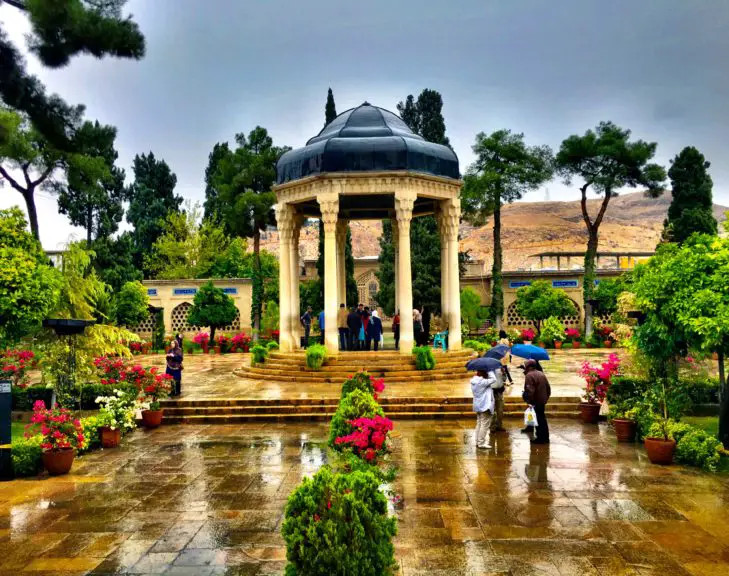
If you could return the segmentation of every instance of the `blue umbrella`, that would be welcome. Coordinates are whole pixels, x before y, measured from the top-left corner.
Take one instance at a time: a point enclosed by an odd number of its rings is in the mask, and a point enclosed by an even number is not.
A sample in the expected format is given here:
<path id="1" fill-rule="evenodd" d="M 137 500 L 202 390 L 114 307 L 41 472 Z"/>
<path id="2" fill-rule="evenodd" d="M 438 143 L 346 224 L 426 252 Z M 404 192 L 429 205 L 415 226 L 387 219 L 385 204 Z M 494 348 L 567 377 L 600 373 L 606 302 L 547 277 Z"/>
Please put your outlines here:
<path id="1" fill-rule="evenodd" d="M 511 349 L 512 355 L 525 359 L 544 360 L 549 360 L 550 358 L 546 350 L 538 346 L 523 344 L 515 344 Z"/>
<path id="2" fill-rule="evenodd" d="M 501 344 L 494 347 L 487 351 L 483 356 L 489 358 L 501 359 L 505 357 L 510 351 L 510 347 L 506 345 Z"/>
<path id="3" fill-rule="evenodd" d="M 480 357 L 469 361 L 466 365 L 466 368 L 471 371 L 486 371 L 484 372 L 494 371 L 499 369 L 503 366 L 500 361 L 493 358 Z"/>

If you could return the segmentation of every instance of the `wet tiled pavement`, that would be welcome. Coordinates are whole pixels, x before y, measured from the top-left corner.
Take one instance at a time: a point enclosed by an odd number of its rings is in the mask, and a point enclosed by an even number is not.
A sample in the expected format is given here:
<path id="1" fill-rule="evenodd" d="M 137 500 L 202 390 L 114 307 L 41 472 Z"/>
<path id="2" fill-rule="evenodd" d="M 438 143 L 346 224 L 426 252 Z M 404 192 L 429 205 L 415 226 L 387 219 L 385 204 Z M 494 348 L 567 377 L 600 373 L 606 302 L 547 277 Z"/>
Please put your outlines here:
<path id="1" fill-rule="evenodd" d="M 516 428 L 494 437 L 495 448 L 488 452 L 474 450 L 472 421 L 396 423 L 392 460 L 401 468 L 394 489 L 404 496 L 395 551 L 403 575 L 614 575 L 729 574 L 729 480 L 678 466 L 664 468 L 648 464 L 641 448 L 617 444 L 607 425 L 586 426 L 573 421 L 553 421 L 550 446 L 532 447 Z M 325 460 L 325 424 L 244 425 L 238 426 L 170 426 L 151 431 L 135 431 L 119 449 L 96 452 L 76 461 L 71 476 L 0 483 L 0 575 L 32 574 L 77 575 L 83 574 L 254 575 L 282 573 L 286 551 L 279 533 L 286 497 L 305 475 L 313 474 Z"/>

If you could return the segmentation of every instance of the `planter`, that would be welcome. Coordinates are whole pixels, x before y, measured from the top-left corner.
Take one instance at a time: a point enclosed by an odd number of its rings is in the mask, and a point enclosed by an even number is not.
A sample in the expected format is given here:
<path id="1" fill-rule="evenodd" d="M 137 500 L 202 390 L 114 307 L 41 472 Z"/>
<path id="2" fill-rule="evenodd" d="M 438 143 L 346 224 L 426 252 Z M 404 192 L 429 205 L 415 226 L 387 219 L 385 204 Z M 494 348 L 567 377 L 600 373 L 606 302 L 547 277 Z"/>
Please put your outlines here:
<path id="1" fill-rule="evenodd" d="M 586 344 L 586 348 L 591 349 L 595 347 L 592 343 L 588 342 Z"/>
<path id="2" fill-rule="evenodd" d="M 612 341 L 604 341 L 603 344 L 604 347 L 607 348 L 612 348 Z"/>
<path id="3" fill-rule="evenodd" d="M 72 449 L 66 449 L 64 450 L 55 450 L 44 452 L 42 454 L 42 461 L 45 468 L 51 476 L 55 476 L 67 474 L 71 469 L 75 456 L 75 451 Z"/>
<path id="4" fill-rule="evenodd" d="M 121 439 L 121 433 L 120 429 L 112 429 L 106 426 L 99 428 L 100 434 L 100 438 L 102 447 L 107 448 L 115 448 L 119 446 Z"/>
<path id="5" fill-rule="evenodd" d="M 572 348 L 575 349 L 579 349 L 581 345 L 581 343 L 577 341 L 573 341 L 572 344 Z"/>
<path id="6" fill-rule="evenodd" d="M 540 342 L 536 345 L 539 347 L 545 349 L 546 347 L 546 345 L 542 342 Z"/>
<path id="7" fill-rule="evenodd" d="M 525 340 L 524 339 L 523 344 L 527 345 L 531 345 L 532 343 L 533 342 L 529 340 Z"/>
<path id="8" fill-rule="evenodd" d="M 601 404 L 590 403 L 586 402 L 580 402 L 580 412 L 583 423 L 588 424 L 597 424 L 599 416 L 601 407 Z"/>
<path id="9" fill-rule="evenodd" d="M 203 353 L 207 354 L 209 351 L 208 343 L 203 343 L 202 346 Z"/>
<path id="10" fill-rule="evenodd" d="M 556 349 L 561 349 L 563 345 L 563 342 L 559 340 L 555 340 L 554 343 L 555 350 Z"/>
<path id="11" fill-rule="evenodd" d="M 650 461 L 655 464 L 668 465 L 672 463 L 676 444 L 675 440 L 665 440 L 662 438 L 645 438 L 644 443 L 647 454 Z"/>
<path id="12" fill-rule="evenodd" d="M 615 419 L 612 421 L 618 442 L 634 442 L 635 439 L 637 426 L 635 421 L 624 419 Z"/>
<path id="13" fill-rule="evenodd" d="M 214 350 L 215 352 L 215 354 L 221 354 L 221 346 L 215 346 Z"/>
<path id="14" fill-rule="evenodd" d="M 144 426 L 151 429 L 156 428 L 160 426 L 163 418 L 163 410 L 142 410 L 142 420 Z"/>

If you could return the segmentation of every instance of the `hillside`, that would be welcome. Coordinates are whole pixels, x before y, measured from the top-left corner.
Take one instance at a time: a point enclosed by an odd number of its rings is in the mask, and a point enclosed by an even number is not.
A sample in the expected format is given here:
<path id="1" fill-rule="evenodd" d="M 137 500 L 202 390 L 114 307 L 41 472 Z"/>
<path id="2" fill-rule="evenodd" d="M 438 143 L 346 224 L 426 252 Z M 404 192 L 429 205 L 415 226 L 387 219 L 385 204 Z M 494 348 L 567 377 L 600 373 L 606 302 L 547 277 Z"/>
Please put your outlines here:
<path id="1" fill-rule="evenodd" d="M 554 202 L 519 202 L 504 207 L 502 213 L 502 236 L 505 270 L 528 269 L 537 263 L 528 256 L 547 251 L 584 251 L 587 238 L 579 201 Z M 667 195 L 654 199 L 649 198 L 640 193 L 631 193 L 612 198 L 600 230 L 600 251 L 652 251 L 658 243 L 671 197 Z M 492 265 L 492 224 L 475 228 L 463 222 L 461 226 L 461 250 L 469 250 L 472 259 L 484 261 L 487 271 Z M 379 254 L 380 221 L 357 221 L 351 223 L 354 257 L 373 256 Z M 308 259 L 316 258 L 318 247 L 318 223 L 312 221 L 302 229 L 300 245 L 301 257 Z M 262 239 L 262 247 L 274 252 L 278 252 L 278 233 L 270 230 Z M 716 220 L 723 221 L 726 207 L 714 205 Z M 601 200 L 589 200 L 588 207 L 590 214 L 596 214 Z"/>

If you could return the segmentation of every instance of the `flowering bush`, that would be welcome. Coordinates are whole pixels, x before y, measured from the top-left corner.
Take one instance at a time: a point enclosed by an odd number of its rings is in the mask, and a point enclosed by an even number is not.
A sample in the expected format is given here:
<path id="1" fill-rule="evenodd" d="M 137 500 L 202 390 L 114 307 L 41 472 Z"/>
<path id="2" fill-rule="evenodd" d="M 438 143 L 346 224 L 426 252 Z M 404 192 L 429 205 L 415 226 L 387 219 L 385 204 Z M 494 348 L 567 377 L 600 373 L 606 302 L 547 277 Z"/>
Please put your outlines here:
<path id="1" fill-rule="evenodd" d="M 225 353 L 229 351 L 231 347 L 232 340 L 229 336 L 222 334 L 216 338 L 217 345 L 221 348 L 221 352 Z"/>
<path id="2" fill-rule="evenodd" d="M 142 343 L 140 342 L 131 342 L 130 341 L 129 346 L 130 351 L 134 354 L 141 354 L 142 352 Z"/>
<path id="3" fill-rule="evenodd" d="M 573 328 L 567 328 L 565 331 L 565 336 L 572 342 L 573 342 L 579 339 L 581 335 L 579 329 Z"/>
<path id="4" fill-rule="evenodd" d="M 83 430 L 79 420 L 73 418 L 69 411 L 58 406 L 50 410 L 46 409 L 43 401 L 39 400 L 34 404 L 31 422 L 26 428 L 35 430 L 40 429 L 40 433 L 43 437 L 40 446 L 43 452 L 71 449 L 83 447 L 84 442 Z M 25 434 L 30 437 L 30 433 Z"/>
<path id="5" fill-rule="evenodd" d="M 234 350 L 238 349 L 244 352 L 248 352 L 251 340 L 251 336 L 250 336 L 242 332 L 234 335 L 231 342 Z"/>
<path id="6" fill-rule="evenodd" d="M 123 380 L 122 374 L 124 371 L 124 362 L 119 358 L 107 356 L 102 356 L 94 359 L 94 364 L 97 368 L 97 372 L 100 378 L 100 383 L 104 385 L 112 385 L 117 384 Z"/>
<path id="7" fill-rule="evenodd" d="M 619 373 L 620 367 L 620 360 L 617 354 L 611 354 L 606 362 L 599 366 L 592 365 L 588 362 L 584 362 L 578 374 L 586 380 L 585 393 L 583 397 L 588 403 L 602 403 L 606 397 L 607 391 L 610 386 L 612 378 Z"/>
<path id="8" fill-rule="evenodd" d="M 349 445 L 353 450 L 357 454 L 368 462 L 374 464 L 378 455 L 383 454 L 387 449 L 386 443 L 388 434 L 393 428 L 393 422 L 384 416 L 376 415 L 371 418 L 359 418 L 348 422 L 355 430 L 350 434 L 336 438 L 335 443 L 338 445 Z"/>
<path id="9" fill-rule="evenodd" d="M 208 344 L 210 337 L 208 333 L 206 332 L 199 332 L 194 336 L 193 341 L 196 345 L 197 344 L 201 346 L 204 346 Z"/>
<path id="10" fill-rule="evenodd" d="M 123 433 L 135 429 L 136 425 L 135 420 L 135 408 L 133 400 L 126 393 L 121 390 L 114 390 L 114 394 L 109 396 L 101 396 L 96 398 L 96 403 L 100 405 L 100 410 L 97 419 L 97 423 L 99 427 L 108 427 L 113 430 L 119 429 Z"/>
<path id="11" fill-rule="evenodd" d="M 138 399 L 143 410 L 157 411 L 161 409 L 160 400 L 167 398 L 169 396 L 172 386 L 172 377 L 167 374 L 157 374 L 154 368 L 149 371 L 151 378 L 148 377 L 144 384 L 140 389 L 139 395 Z"/>
<path id="12" fill-rule="evenodd" d="M 10 379 L 12 383 L 13 387 L 24 388 L 29 384 L 29 379 L 26 371 L 31 367 L 35 357 L 34 353 L 30 350 L 19 350 L 11 349 L 0 353 L 0 377 Z"/>
<path id="13" fill-rule="evenodd" d="M 535 331 L 531 328 L 527 328 L 529 329 L 525 329 L 521 330 L 520 334 L 520 338 L 524 341 L 533 341 L 536 336 Z"/>
<path id="14" fill-rule="evenodd" d="M 345 447 L 340 444 L 337 444 L 336 439 L 350 434 L 354 431 L 351 422 L 363 418 L 373 418 L 376 416 L 384 416 L 384 412 L 371 393 L 361 389 L 355 389 L 348 394 L 340 399 L 339 405 L 332 418 L 330 425 L 330 432 L 328 444 L 331 448 L 340 451 Z"/>

